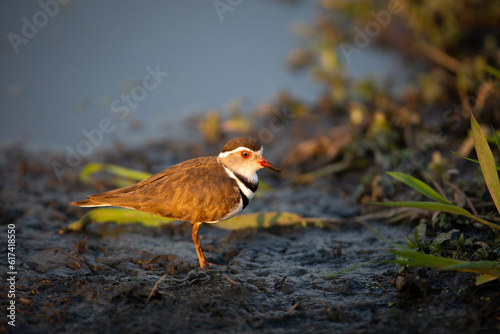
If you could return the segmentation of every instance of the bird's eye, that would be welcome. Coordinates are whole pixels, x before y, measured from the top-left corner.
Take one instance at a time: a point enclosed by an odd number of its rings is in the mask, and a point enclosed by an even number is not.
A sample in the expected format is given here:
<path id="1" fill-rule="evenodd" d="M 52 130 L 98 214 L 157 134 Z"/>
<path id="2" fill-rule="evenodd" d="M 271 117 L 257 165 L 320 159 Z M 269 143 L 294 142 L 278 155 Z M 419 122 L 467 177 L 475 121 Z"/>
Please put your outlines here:
<path id="1" fill-rule="evenodd" d="M 241 157 L 245 159 L 249 158 L 251 156 L 250 152 L 246 151 L 242 151 L 241 153 Z"/>

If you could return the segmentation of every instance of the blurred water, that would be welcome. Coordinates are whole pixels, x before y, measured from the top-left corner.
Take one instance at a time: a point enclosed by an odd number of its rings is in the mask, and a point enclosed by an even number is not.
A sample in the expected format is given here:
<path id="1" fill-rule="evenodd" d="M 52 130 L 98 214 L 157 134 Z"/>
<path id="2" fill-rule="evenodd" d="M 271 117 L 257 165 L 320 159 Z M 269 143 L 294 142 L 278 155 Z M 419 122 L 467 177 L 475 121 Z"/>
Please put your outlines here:
<path id="1" fill-rule="evenodd" d="M 294 74 L 286 70 L 285 61 L 288 52 L 300 43 L 291 33 L 292 22 L 311 22 L 319 9 L 315 2 L 307 1 L 234 0 L 226 1 L 187 0 L 183 1 L 97 1 L 41 0 L 1 2 L 0 9 L 0 143 L 7 143 L 24 138 L 29 142 L 56 147 L 74 146 L 82 139 L 84 130 L 91 132 L 102 127 L 101 120 L 106 119 L 102 138 L 95 137 L 99 144 L 118 139 L 128 144 L 137 143 L 141 137 L 156 137 L 170 133 L 178 133 L 182 119 L 191 113 L 212 108 L 223 108 L 228 101 L 240 97 L 247 97 L 248 107 L 272 98 L 279 89 L 286 89 L 302 99 L 313 101 L 321 89 L 309 79 L 308 73 Z M 366 50 L 352 60 L 350 73 L 354 76 L 361 76 L 371 73 L 375 76 L 382 76 L 391 71 L 398 73 L 401 60 L 393 55 Z M 222 3 L 229 5 L 223 13 L 217 11 L 213 3 Z M 133 124 L 142 124 L 140 135 L 131 130 Z M 124 100 L 123 93 L 135 93 L 135 98 Z M 127 104 L 134 107 L 132 114 L 126 114 Z M 161 83 L 155 86 L 155 72 Z"/>

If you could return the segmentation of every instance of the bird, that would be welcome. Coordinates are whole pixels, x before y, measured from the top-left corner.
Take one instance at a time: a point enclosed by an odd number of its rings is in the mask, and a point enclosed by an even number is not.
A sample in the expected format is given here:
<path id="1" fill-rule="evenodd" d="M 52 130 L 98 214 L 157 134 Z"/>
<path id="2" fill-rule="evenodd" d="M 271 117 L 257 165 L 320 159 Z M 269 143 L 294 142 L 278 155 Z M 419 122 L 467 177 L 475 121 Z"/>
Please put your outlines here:
<path id="1" fill-rule="evenodd" d="M 227 142 L 218 156 L 199 157 L 188 160 L 172 166 L 148 178 L 133 185 L 89 196 L 84 200 L 70 202 L 70 206 L 84 207 L 116 206 L 151 213 L 168 218 L 191 222 L 192 226 L 192 238 L 197 252 L 200 268 L 205 269 L 210 264 L 205 257 L 197 234 L 202 223 L 216 223 L 233 217 L 247 206 L 257 190 L 259 185 L 257 171 L 262 168 L 267 168 L 276 172 L 282 172 L 279 168 L 263 157 L 263 148 L 257 139 L 250 137 L 237 137 Z"/>

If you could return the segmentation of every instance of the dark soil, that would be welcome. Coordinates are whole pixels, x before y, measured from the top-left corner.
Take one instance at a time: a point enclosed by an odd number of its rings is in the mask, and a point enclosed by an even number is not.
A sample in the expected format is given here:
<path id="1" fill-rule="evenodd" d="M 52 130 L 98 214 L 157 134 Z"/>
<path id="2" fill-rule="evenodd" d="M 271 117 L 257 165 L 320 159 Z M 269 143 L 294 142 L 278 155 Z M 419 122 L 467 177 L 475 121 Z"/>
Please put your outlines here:
<path id="1" fill-rule="evenodd" d="M 9 325 L 5 308 L 0 323 L 1 332 L 34 333 L 146 332 L 189 333 L 205 332 L 222 333 L 254 332 L 269 333 L 497 333 L 500 314 L 500 283 L 496 281 L 476 287 L 474 275 L 414 268 L 406 277 L 403 289 L 398 293 L 394 284 L 397 277 L 397 265 L 379 262 L 365 265 L 332 279 L 322 277 L 366 261 L 390 259 L 389 246 L 353 219 L 356 209 L 349 199 L 336 197 L 332 184 L 322 181 L 316 185 L 296 186 L 270 179 L 270 174 L 261 173 L 261 178 L 275 182 L 278 190 L 264 192 L 250 204 L 246 211 L 286 210 L 309 216 L 348 217 L 345 223 L 320 227 L 276 227 L 264 230 L 227 231 L 205 224 L 200 231 L 202 245 L 209 261 L 219 264 L 203 272 L 199 267 L 188 223 L 176 223 L 157 229 L 135 225 L 121 226 L 110 224 L 89 227 L 85 232 L 64 233 L 67 226 L 87 210 L 69 207 L 66 203 L 102 189 L 79 184 L 74 174 L 68 172 L 61 183 L 52 171 L 51 162 L 61 158 L 49 152 L 30 152 L 19 146 L 3 149 L 0 155 L 1 197 L 1 249 L 7 249 L 7 226 L 14 223 L 16 236 L 15 328 Z M 403 243 L 413 226 L 395 226 L 379 222 L 371 225 L 391 241 Z M 158 171 L 172 163 L 150 160 L 143 167 L 132 158 L 112 161 L 118 155 L 108 154 L 106 160 L 139 169 Z M 1 284 L 2 305 L 8 305 L 8 284 Z M 7 254 L 3 253 L 2 280 L 8 279 Z M 349 178 L 335 181 L 337 189 L 350 186 L 337 183 L 349 182 Z M 150 300 L 147 296 L 162 277 Z M 134 157 L 130 151 L 125 157 Z"/>

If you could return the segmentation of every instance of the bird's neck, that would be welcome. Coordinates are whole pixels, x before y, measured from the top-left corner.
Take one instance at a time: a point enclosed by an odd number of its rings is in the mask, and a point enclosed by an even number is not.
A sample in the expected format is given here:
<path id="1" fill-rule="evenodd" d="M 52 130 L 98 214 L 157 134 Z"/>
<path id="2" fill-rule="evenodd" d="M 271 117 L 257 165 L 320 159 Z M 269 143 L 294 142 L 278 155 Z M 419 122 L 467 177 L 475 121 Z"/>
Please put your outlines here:
<path id="1" fill-rule="evenodd" d="M 226 166 L 218 159 L 220 164 L 224 169 L 228 176 L 237 182 L 238 186 L 243 193 L 250 199 L 252 198 L 258 187 L 258 178 L 257 173 L 253 171 L 246 173 L 245 172 L 232 170 L 230 167 Z"/>

